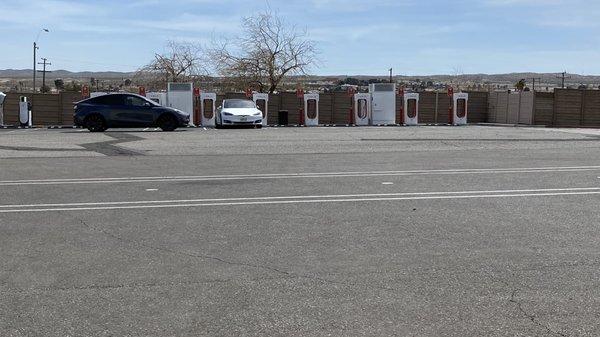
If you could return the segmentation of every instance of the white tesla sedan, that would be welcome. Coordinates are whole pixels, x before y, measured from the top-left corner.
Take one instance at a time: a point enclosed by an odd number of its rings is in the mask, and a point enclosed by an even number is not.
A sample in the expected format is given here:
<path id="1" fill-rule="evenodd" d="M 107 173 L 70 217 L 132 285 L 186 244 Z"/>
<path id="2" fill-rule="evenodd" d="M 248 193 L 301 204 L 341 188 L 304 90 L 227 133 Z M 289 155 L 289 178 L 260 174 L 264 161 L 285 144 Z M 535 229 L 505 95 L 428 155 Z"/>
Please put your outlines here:
<path id="1" fill-rule="evenodd" d="M 217 108 L 216 119 L 216 127 L 232 126 L 237 125 L 254 126 L 258 128 L 262 127 L 263 114 L 252 100 L 238 99 L 224 99 L 222 105 Z"/>

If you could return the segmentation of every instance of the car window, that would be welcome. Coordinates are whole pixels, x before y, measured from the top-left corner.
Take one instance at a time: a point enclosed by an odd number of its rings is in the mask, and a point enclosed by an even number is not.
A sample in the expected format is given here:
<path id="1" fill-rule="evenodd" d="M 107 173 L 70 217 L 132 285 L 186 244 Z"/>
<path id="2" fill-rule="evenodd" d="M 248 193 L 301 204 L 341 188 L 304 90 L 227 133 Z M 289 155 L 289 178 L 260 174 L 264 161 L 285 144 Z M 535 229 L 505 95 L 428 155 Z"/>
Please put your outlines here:
<path id="1" fill-rule="evenodd" d="M 255 108 L 256 106 L 254 102 L 250 100 L 237 99 L 234 99 L 230 100 L 225 100 L 224 103 L 223 107 L 226 108 Z"/>
<path id="2" fill-rule="evenodd" d="M 145 103 L 149 103 L 147 101 L 139 97 L 133 96 L 125 96 L 125 105 L 130 106 L 144 106 Z"/>
<path id="3" fill-rule="evenodd" d="M 123 104 L 122 101 L 122 95 L 103 95 L 95 98 L 91 100 L 93 104 L 114 105 L 119 105 Z"/>

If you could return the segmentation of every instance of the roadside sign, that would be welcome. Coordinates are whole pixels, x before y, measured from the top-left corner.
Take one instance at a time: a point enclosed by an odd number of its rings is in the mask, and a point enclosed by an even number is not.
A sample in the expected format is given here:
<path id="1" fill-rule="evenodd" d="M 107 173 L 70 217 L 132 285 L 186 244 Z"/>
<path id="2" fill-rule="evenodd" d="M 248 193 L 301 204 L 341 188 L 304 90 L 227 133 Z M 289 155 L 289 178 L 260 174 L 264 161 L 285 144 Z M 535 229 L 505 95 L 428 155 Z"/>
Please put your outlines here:
<path id="1" fill-rule="evenodd" d="M 454 91 L 453 87 L 449 86 L 451 87 L 448 87 L 448 95 L 449 97 L 453 97 Z"/>
<path id="2" fill-rule="evenodd" d="M 195 88 L 193 89 L 194 95 L 195 97 L 199 97 L 200 95 L 200 88 Z"/>

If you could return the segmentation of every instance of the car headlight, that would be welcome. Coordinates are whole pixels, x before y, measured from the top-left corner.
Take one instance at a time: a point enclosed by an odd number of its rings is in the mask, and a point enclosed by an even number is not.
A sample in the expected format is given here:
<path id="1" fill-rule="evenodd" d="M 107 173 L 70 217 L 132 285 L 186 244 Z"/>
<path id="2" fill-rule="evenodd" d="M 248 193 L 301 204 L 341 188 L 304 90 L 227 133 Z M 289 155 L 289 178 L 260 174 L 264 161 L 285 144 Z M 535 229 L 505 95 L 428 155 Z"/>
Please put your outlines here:
<path id="1" fill-rule="evenodd" d="M 233 114 L 232 113 L 224 112 L 223 115 L 228 116 L 233 116 Z"/>

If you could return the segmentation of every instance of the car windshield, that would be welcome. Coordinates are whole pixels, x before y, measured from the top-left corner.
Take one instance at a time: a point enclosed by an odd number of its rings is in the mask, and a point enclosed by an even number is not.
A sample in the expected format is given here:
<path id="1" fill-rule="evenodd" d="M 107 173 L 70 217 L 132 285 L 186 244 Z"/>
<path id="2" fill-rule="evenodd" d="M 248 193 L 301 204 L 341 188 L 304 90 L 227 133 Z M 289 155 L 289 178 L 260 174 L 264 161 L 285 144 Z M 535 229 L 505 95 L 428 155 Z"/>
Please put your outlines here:
<path id="1" fill-rule="evenodd" d="M 225 108 L 255 108 L 256 106 L 254 102 L 250 100 L 236 99 L 231 99 L 229 100 L 225 100 L 223 106 Z"/>
<path id="2" fill-rule="evenodd" d="M 149 103 L 153 106 L 158 106 L 156 107 L 162 106 L 159 103 L 153 100 L 146 97 L 141 97 L 145 102 Z"/>

